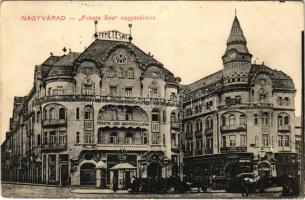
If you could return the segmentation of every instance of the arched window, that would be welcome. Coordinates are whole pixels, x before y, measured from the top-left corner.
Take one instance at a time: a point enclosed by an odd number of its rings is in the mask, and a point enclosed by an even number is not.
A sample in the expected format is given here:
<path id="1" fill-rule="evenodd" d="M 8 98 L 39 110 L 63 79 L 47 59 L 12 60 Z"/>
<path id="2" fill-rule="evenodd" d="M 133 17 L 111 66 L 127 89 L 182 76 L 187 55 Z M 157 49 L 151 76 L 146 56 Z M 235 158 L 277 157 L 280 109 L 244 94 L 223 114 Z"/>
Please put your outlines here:
<path id="1" fill-rule="evenodd" d="M 127 107 L 126 109 L 125 116 L 125 120 L 127 121 L 132 120 L 132 114 L 133 112 L 131 107 Z"/>
<path id="2" fill-rule="evenodd" d="M 240 125 L 242 126 L 246 125 L 246 121 L 245 116 L 243 113 L 241 116 L 240 114 L 239 121 Z"/>
<path id="3" fill-rule="evenodd" d="M 64 108 L 60 108 L 59 111 L 59 119 L 65 119 L 65 109 Z"/>
<path id="4" fill-rule="evenodd" d="M 48 112 L 45 108 L 44 113 L 44 120 L 47 120 L 48 118 Z"/>
<path id="5" fill-rule="evenodd" d="M 177 113 L 173 112 L 171 114 L 171 122 L 176 122 L 176 114 Z"/>
<path id="6" fill-rule="evenodd" d="M 93 109 L 91 107 L 87 106 L 86 106 L 84 110 L 84 116 L 85 120 L 92 120 L 93 118 Z"/>
<path id="7" fill-rule="evenodd" d="M 120 68 L 122 67 L 118 68 L 117 72 L 117 76 L 121 78 L 124 77 L 124 72 L 122 68 Z"/>
<path id="8" fill-rule="evenodd" d="M 49 120 L 51 120 L 55 119 L 55 108 L 51 108 L 49 111 Z"/>
<path id="9" fill-rule="evenodd" d="M 230 115 L 229 118 L 229 125 L 231 126 L 235 126 L 236 120 L 235 116 L 234 115 Z"/>
<path id="10" fill-rule="evenodd" d="M 202 131 L 202 121 L 201 120 L 197 120 L 196 123 L 196 131 Z"/>
<path id="11" fill-rule="evenodd" d="M 289 116 L 285 116 L 284 119 L 284 124 L 287 125 L 289 124 Z"/>
<path id="12" fill-rule="evenodd" d="M 40 118 L 41 114 L 39 110 L 37 113 L 37 123 L 41 122 L 40 121 Z"/>
<path id="13" fill-rule="evenodd" d="M 262 116 L 262 124 L 264 125 L 268 125 L 269 123 L 269 114 L 267 113 L 263 113 Z"/>
<path id="14" fill-rule="evenodd" d="M 114 70 L 112 66 L 111 66 L 107 68 L 106 73 L 107 77 L 114 77 Z"/>
<path id="15" fill-rule="evenodd" d="M 134 70 L 131 68 L 129 68 L 127 72 L 127 77 L 131 79 L 134 78 Z"/>
<path id="16" fill-rule="evenodd" d="M 126 144 L 132 144 L 132 133 L 128 132 L 127 134 L 126 132 Z"/>
<path id="17" fill-rule="evenodd" d="M 278 125 L 281 126 L 283 125 L 283 117 L 282 116 L 278 116 Z"/>
<path id="18" fill-rule="evenodd" d="M 226 126 L 226 117 L 224 116 L 220 117 L 222 118 L 222 126 Z"/>

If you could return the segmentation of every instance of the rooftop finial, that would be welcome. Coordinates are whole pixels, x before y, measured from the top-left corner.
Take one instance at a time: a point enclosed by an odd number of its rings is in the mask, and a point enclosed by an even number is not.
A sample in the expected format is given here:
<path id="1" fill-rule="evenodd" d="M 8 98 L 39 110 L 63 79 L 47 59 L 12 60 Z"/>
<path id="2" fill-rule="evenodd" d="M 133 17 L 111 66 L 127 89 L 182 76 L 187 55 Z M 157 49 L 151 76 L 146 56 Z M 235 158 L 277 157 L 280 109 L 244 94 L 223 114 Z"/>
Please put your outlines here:
<path id="1" fill-rule="evenodd" d="M 237 9 L 235 7 L 235 18 L 237 15 Z"/>
<path id="2" fill-rule="evenodd" d="M 94 22 L 95 26 L 95 31 L 94 36 L 96 39 L 98 35 L 97 34 L 97 27 L 98 21 L 96 19 Z"/>
<path id="3" fill-rule="evenodd" d="M 130 42 L 131 42 L 133 38 L 132 37 L 131 32 L 132 24 L 129 24 L 129 28 L 130 32 L 129 34 L 129 38 L 128 38 Z"/>

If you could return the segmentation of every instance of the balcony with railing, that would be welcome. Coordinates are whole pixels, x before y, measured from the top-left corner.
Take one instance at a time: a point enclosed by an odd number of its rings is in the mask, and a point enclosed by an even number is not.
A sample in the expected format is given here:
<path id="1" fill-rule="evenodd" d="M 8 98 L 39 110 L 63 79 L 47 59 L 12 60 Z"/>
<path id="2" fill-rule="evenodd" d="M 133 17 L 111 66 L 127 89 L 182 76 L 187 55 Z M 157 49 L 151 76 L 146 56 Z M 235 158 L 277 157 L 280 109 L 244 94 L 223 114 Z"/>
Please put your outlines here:
<path id="1" fill-rule="evenodd" d="M 49 144 L 43 144 L 42 147 L 42 149 L 40 150 L 45 151 L 62 151 L 67 150 L 67 143 L 47 143 Z"/>
<path id="2" fill-rule="evenodd" d="M 195 155 L 202 155 L 202 149 L 195 149 Z"/>
<path id="3" fill-rule="evenodd" d="M 222 132 L 238 131 L 246 131 L 246 125 L 223 125 L 225 126 L 221 126 L 220 129 Z"/>
<path id="4" fill-rule="evenodd" d="M 213 135 L 213 128 L 206 128 L 205 131 L 205 135 Z"/>
<path id="5" fill-rule="evenodd" d="M 213 154 L 213 148 L 206 148 L 204 151 L 205 154 Z"/>
<path id="6" fill-rule="evenodd" d="M 66 119 L 47 119 L 43 120 L 43 125 L 44 127 L 53 126 L 65 126 L 67 123 Z"/>
<path id="7" fill-rule="evenodd" d="M 177 99 L 154 98 L 147 98 L 139 97 L 127 96 L 129 97 L 121 96 L 111 96 L 89 95 L 53 95 L 51 96 L 47 96 L 37 99 L 34 100 L 34 105 L 37 105 L 45 103 L 54 102 L 66 101 L 77 102 L 103 102 L 107 103 L 128 104 L 145 104 L 145 105 L 149 104 L 156 105 L 176 106 L 180 105 Z"/>
<path id="8" fill-rule="evenodd" d="M 238 152 L 236 153 L 241 152 L 247 152 L 247 147 L 245 146 L 233 146 L 231 147 L 221 147 L 220 150 L 221 153 L 227 153 Z"/>
<path id="9" fill-rule="evenodd" d="M 232 103 L 228 104 L 224 103 L 221 103 L 218 107 L 219 110 L 229 110 L 233 108 L 256 108 L 269 109 L 273 107 L 273 104 L 271 103 Z"/>
<path id="10" fill-rule="evenodd" d="M 146 144 L 95 144 L 94 147 L 99 150 L 99 149 L 103 150 L 116 151 L 124 149 L 124 150 L 129 151 L 148 151 L 150 148 L 150 146 Z"/>
<path id="11" fill-rule="evenodd" d="M 170 122 L 171 126 L 172 129 L 180 130 L 181 124 L 181 123 L 173 121 Z"/>
<path id="12" fill-rule="evenodd" d="M 278 127 L 278 131 L 287 132 L 291 131 L 290 130 L 290 125 L 279 125 Z"/>

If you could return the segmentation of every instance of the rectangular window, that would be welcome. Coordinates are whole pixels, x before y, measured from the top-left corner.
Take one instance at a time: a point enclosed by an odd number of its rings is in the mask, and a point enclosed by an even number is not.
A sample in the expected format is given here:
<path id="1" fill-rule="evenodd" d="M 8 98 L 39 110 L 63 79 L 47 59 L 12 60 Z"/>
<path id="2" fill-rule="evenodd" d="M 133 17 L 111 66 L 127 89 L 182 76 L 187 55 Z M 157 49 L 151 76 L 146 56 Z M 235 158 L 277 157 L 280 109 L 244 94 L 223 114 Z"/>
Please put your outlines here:
<path id="1" fill-rule="evenodd" d="M 290 102 L 288 97 L 285 97 L 285 105 L 288 106 L 290 105 Z"/>
<path id="2" fill-rule="evenodd" d="M 53 144 L 57 143 L 57 138 L 56 131 L 50 131 L 50 142 L 49 143 Z"/>
<path id="3" fill-rule="evenodd" d="M 283 103 L 282 97 L 278 97 L 278 104 L 280 105 L 284 104 Z"/>
<path id="4" fill-rule="evenodd" d="M 230 146 L 236 146 L 236 136 L 235 135 L 231 135 L 229 136 Z"/>
<path id="5" fill-rule="evenodd" d="M 117 96 L 117 86 L 111 86 L 109 87 L 110 95 L 111 96 Z"/>
<path id="6" fill-rule="evenodd" d="M 64 95 L 64 91 L 63 86 L 57 86 L 57 94 L 60 95 Z"/>
<path id="7" fill-rule="evenodd" d="M 41 138 L 39 133 L 37 136 L 37 146 L 40 146 L 41 144 Z"/>
<path id="8" fill-rule="evenodd" d="M 240 135 L 240 146 L 246 146 L 246 135 Z"/>
<path id="9" fill-rule="evenodd" d="M 269 138 L 268 134 L 263 134 L 262 137 L 262 142 L 263 146 L 268 146 L 269 144 Z"/>
<path id="10" fill-rule="evenodd" d="M 278 138 L 278 146 L 283 146 L 283 135 L 279 135 Z"/>
<path id="11" fill-rule="evenodd" d="M 225 147 L 226 147 L 226 136 L 222 136 L 222 146 Z"/>
<path id="12" fill-rule="evenodd" d="M 196 138 L 196 149 L 200 151 L 202 150 L 202 139 L 200 138 Z"/>
<path id="13" fill-rule="evenodd" d="M 76 134 L 76 144 L 79 144 L 80 142 L 80 133 L 78 131 Z"/>
<path id="14" fill-rule="evenodd" d="M 213 138 L 207 138 L 206 141 L 206 148 L 212 148 L 213 146 Z"/>
<path id="15" fill-rule="evenodd" d="M 44 144 L 48 144 L 48 133 L 46 132 L 44 132 Z"/>
<path id="16" fill-rule="evenodd" d="M 91 121 L 85 121 L 84 126 L 85 124 L 85 130 L 93 130 L 93 122 Z"/>
<path id="17" fill-rule="evenodd" d="M 66 131 L 59 131 L 59 143 L 61 144 L 65 144 L 66 142 Z"/>
<path id="18" fill-rule="evenodd" d="M 180 134 L 176 135 L 178 136 L 177 142 L 178 146 L 180 146 L 180 142 L 181 138 L 180 140 Z"/>
<path id="19" fill-rule="evenodd" d="M 166 111 L 164 109 L 163 114 L 163 122 L 166 122 Z"/>
<path id="20" fill-rule="evenodd" d="M 76 108 L 76 119 L 79 119 L 79 108 Z"/>
<path id="21" fill-rule="evenodd" d="M 172 146 L 176 146 L 177 145 L 176 140 L 176 135 L 177 134 L 173 133 L 171 135 L 171 144 Z"/>
<path id="22" fill-rule="evenodd" d="M 287 135 L 285 135 L 285 145 L 286 147 L 290 146 L 289 136 Z"/>
<path id="23" fill-rule="evenodd" d="M 126 88 L 125 89 L 125 96 L 128 97 L 132 97 L 132 88 L 128 87 Z"/>
<path id="24" fill-rule="evenodd" d="M 53 89 L 52 92 L 53 95 L 58 95 L 58 90 L 57 89 Z"/>
<path id="25" fill-rule="evenodd" d="M 157 98 L 158 96 L 158 90 L 155 88 L 150 88 L 149 91 L 149 97 L 153 98 Z"/>
<path id="26" fill-rule="evenodd" d="M 85 131 L 84 134 L 84 143 L 91 144 L 94 142 L 94 136 L 92 132 L 90 131 Z"/>

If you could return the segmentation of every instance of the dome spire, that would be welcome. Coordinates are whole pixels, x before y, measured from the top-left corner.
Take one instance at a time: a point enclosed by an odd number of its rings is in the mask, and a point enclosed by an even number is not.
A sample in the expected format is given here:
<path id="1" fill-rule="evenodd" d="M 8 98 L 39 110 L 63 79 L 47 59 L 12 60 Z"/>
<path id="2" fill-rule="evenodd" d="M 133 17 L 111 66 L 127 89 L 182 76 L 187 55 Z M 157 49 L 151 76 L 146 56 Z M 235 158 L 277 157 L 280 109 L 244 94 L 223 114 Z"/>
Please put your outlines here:
<path id="1" fill-rule="evenodd" d="M 229 37 L 227 41 L 227 48 L 226 52 L 230 50 L 231 49 L 235 49 L 239 51 L 241 53 L 249 53 L 249 52 L 246 45 L 247 43 L 246 38 L 245 38 L 242 30 L 238 19 L 236 15 L 236 9 L 235 11 L 235 15 L 231 30 Z"/>

